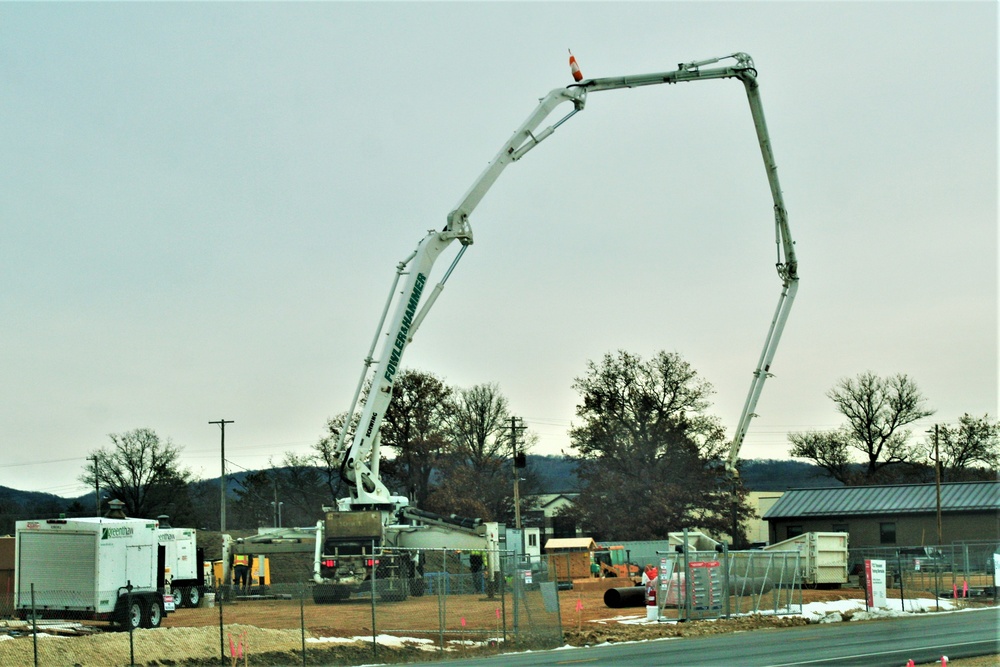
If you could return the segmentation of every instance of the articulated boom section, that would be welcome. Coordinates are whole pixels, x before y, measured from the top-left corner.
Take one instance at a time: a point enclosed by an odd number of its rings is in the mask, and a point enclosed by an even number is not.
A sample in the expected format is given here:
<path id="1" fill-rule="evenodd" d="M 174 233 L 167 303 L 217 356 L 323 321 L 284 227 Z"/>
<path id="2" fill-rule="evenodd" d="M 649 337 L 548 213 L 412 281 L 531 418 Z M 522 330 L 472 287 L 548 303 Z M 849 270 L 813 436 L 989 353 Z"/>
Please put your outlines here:
<path id="1" fill-rule="evenodd" d="M 778 256 L 776 266 L 782 285 L 779 301 L 770 325 L 765 341 L 737 427 L 726 463 L 727 469 L 735 475 L 740 450 L 766 379 L 771 376 L 770 367 L 798 287 L 798 267 L 783 199 L 777 174 L 777 169 L 766 125 L 753 60 L 747 53 L 735 53 L 728 56 L 681 64 L 677 71 L 624 77 L 594 79 L 580 82 L 579 86 L 590 91 L 596 91 L 717 78 L 737 78 L 744 84 L 766 172 L 774 206 L 776 243 Z M 706 69 L 701 68 L 726 59 L 736 59 L 735 66 Z"/>
<path id="2" fill-rule="evenodd" d="M 390 512 L 406 504 L 406 499 L 391 496 L 379 477 L 379 430 L 391 401 L 394 380 L 400 369 L 403 353 L 459 260 L 473 240 L 468 218 L 508 164 L 524 156 L 576 113 L 584 109 L 588 92 L 708 79 L 735 78 L 744 83 L 774 203 L 778 273 L 782 281 L 781 293 L 731 447 L 726 467 L 734 472 L 742 443 L 766 379 L 798 286 L 797 262 L 759 94 L 753 61 L 746 53 L 734 53 L 723 57 L 680 64 L 676 71 L 588 80 L 548 92 L 525 122 L 512 135 L 450 213 L 443 231 L 430 231 L 406 260 L 400 262 L 347 417 L 353 418 L 364 386 L 371 384 L 350 443 L 346 440 L 351 424 L 342 425 L 340 437 L 333 451 L 334 462 L 340 466 L 341 477 L 350 484 L 351 498 L 341 499 L 341 509 L 374 509 Z M 439 283 L 432 290 L 427 289 L 430 272 L 439 255 L 457 238 L 462 247 Z M 573 110 L 549 127 L 537 130 L 555 108 L 565 102 L 573 103 Z M 386 336 L 378 362 L 371 357 L 381 336 Z M 707 69 L 703 67 L 732 58 L 736 65 Z M 386 319 L 393 301 L 397 301 L 391 317 Z"/>

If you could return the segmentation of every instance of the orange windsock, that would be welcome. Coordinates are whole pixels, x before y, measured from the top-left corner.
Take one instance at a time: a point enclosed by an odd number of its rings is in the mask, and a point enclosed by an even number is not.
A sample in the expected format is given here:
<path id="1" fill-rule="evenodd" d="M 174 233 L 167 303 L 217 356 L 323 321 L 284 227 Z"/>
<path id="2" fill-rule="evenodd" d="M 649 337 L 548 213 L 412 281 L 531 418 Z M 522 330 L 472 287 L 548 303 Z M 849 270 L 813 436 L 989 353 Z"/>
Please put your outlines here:
<path id="1" fill-rule="evenodd" d="M 583 78 L 583 76 L 579 66 L 570 49 L 569 54 L 569 62 L 572 75 L 575 81 L 580 82 Z"/>

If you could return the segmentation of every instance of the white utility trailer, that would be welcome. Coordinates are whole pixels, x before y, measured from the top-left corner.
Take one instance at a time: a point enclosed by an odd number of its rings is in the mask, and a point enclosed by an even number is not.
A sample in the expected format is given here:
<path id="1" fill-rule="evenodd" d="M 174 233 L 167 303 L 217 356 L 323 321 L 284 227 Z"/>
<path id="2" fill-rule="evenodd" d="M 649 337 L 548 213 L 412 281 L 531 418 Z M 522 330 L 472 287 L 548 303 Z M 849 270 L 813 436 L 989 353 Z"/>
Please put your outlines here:
<path id="1" fill-rule="evenodd" d="M 204 551 L 198 548 L 195 529 L 185 528 L 160 527 L 157 532 L 159 544 L 164 547 L 165 557 L 165 573 L 169 581 L 169 588 L 173 592 L 175 604 L 186 607 L 198 607 L 205 592 L 205 582 L 203 569 Z"/>
<path id="2" fill-rule="evenodd" d="M 103 518 L 59 519 L 16 521 L 14 610 L 22 618 L 81 618 L 107 621 L 124 628 L 155 628 L 174 607 L 172 596 L 164 595 L 164 556 L 159 541 L 156 520 Z"/>

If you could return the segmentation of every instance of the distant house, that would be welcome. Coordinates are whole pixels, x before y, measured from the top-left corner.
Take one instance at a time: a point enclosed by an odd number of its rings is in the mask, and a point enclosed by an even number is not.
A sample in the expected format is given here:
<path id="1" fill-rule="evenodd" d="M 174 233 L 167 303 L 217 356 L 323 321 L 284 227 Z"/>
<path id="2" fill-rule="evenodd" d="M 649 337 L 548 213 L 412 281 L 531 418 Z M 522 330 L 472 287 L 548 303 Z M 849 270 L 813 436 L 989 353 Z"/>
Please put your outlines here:
<path id="1" fill-rule="evenodd" d="M 794 489 L 787 492 L 763 515 L 769 526 L 769 541 L 773 543 L 808 532 L 849 532 L 851 548 L 931 545 L 965 541 L 1000 540 L 1000 481 L 941 484 L 941 498 L 942 534 L 940 543 L 937 536 L 937 494 L 935 484 L 862 486 L 828 488 Z"/>
<path id="2" fill-rule="evenodd" d="M 573 507 L 578 493 L 550 493 L 531 496 L 526 498 L 528 509 L 522 513 L 522 525 L 538 527 L 541 532 L 541 539 L 543 544 L 551 538 L 575 538 L 581 535 L 580 531 L 575 522 L 571 518 L 559 515 L 559 511 Z"/>
<path id="3" fill-rule="evenodd" d="M 759 518 L 753 519 L 748 522 L 747 539 L 752 544 L 770 543 L 768 522 L 763 518 L 770 509 L 774 506 L 784 493 L 783 491 L 750 491 L 749 496 L 749 502 Z"/>

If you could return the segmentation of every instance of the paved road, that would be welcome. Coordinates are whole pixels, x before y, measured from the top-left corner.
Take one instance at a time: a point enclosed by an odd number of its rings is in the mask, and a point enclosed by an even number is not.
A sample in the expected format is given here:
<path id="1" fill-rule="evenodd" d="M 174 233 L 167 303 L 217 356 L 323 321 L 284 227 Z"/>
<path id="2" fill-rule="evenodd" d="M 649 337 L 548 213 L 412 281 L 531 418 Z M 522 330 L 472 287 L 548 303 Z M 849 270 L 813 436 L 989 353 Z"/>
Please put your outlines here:
<path id="1" fill-rule="evenodd" d="M 666 665 L 698 667 L 902 667 L 911 658 L 917 663 L 937 661 L 944 654 L 952 659 L 1000 653 L 1000 607 L 986 610 L 923 615 L 867 622 L 849 622 L 694 638 L 659 640 L 607 646 L 497 656 L 489 659 L 447 661 L 453 667 L 529 667 L 557 665 L 636 667 L 658 667 Z"/>

